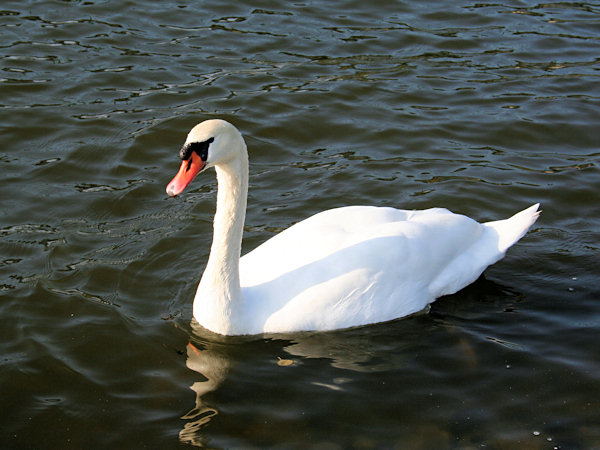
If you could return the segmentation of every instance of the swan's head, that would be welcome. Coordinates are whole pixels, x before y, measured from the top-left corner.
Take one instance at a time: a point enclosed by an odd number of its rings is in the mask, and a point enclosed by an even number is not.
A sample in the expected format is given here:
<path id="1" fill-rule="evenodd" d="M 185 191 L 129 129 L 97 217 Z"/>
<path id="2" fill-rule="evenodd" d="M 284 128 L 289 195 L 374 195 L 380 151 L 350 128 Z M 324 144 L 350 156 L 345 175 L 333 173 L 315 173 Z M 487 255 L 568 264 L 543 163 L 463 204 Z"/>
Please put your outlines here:
<path id="1" fill-rule="evenodd" d="M 179 157 L 182 161 L 179 171 L 168 185 L 166 191 L 169 196 L 174 196 L 180 194 L 187 187 L 197 174 L 210 167 L 227 164 L 239 157 L 241 151 L 245 151 L 245 146 L 242 136 L 234 126 L 223 120 L 213 119 L 202 122 L 191 129 L 184 144 L 179 153 Z"/>

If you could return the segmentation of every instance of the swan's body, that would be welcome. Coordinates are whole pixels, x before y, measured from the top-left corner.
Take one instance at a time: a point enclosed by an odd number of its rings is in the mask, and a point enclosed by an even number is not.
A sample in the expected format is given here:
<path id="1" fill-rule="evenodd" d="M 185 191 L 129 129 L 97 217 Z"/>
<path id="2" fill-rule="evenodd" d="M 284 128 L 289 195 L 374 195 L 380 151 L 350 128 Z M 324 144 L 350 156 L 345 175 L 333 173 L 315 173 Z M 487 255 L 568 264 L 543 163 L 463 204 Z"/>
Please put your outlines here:
<path id="1" fill-rule="evenodd" d="M 212 166 L 216 168 L 218 183 L 217 208 L 214 221 L 214 233 L 210 256 L 194 300 L 193 313 L 199 324 L 216 333 L 231 335 L 310 330 L 331 330 L 391 320 L 420 311 L 440 296 L 456 292 L 476 280 L 486 267 L 502 258 L 508 248 L 523 236 L 538 217 L 538 205 L 534 205 L 508 219 L 480 224 L 470 218 L 437 208 L 421 211 L 405 211 L 387 207 L 353 206 L 324 211 L 292 226 L 241 258 L 240 253 L 248 186 L 248 161 L 245 143 L 240 133 L 228 122 L 210 119 L 192 128 L 180 155 L 183 161 L 179 172 L 167 188 L 168 195 L 178 195 L 200 171 Z"/>

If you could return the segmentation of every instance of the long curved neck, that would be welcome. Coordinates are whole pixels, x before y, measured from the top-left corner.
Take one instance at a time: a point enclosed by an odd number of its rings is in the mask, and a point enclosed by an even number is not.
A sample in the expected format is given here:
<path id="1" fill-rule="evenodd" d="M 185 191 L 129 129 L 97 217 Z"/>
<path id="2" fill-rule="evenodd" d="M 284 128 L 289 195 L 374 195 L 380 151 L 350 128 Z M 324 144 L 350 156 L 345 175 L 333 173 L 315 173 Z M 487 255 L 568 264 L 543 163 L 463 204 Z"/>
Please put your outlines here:
<path id="1" fill-rule="evenodd" d="M 213 331 L 225 334 L 232 325 L 232 314 L 241 307 L 242 298 L 241 293 L 239 271 L 239 264 L 248 190 L 248 160 L 245 144 L 242 144 L 243 148 L 239 156 L 228 163 L 215 166 L 218 184 L 217 205 L 214 220 L 214 228 L 213 239 L 209 259 L 205 270 L 199 285 L 194 304 L 194 315 L 200 324 Z"/>

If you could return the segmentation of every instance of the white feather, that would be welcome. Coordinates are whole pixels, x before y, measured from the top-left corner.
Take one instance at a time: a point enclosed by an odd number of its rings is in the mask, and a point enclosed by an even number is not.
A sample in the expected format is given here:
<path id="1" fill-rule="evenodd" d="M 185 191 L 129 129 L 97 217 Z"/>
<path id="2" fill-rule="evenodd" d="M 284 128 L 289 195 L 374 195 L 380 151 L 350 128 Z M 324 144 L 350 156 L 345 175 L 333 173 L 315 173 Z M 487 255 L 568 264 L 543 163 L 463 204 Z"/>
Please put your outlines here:
<path id="1" fill-rule="evenodd" d="M 407 211 L 387 207 L 351 206 L 324 211 L 293 225 L 241 258 L 240 251 L 247 196 L 248 166 L 246 147 L 242 137 L 232 125 L 220 120 L 202 122 L 189 133 L 187 143 L 215 138 L 209 149 L 208 166 L 216 167 L 219 186 L 211 254 L 194 300 L 194 317 L 205 328 L 220 334 L 252 334 L 309 330 L 330 330 L 387 321 L 421 311 L 438 297 L 456 292 L 476 280 L 487 267 L 503 257 L 507 249 L 524 235 L 539 215 L 537 203 L 508 219 L 481 224 L 465 216 L 437 208 L 420 211 Z"/>

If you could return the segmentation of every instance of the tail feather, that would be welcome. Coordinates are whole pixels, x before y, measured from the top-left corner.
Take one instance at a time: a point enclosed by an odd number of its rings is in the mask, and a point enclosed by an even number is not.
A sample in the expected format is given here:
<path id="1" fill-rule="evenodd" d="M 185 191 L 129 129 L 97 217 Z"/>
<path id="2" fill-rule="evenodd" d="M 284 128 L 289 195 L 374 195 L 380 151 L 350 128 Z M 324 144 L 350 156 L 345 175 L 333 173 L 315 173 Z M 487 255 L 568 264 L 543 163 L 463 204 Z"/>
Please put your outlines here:
<path id="1" fill-rule="evenodd" d="M 523 236 L 535 222 L 541 212 L 538 210 L 539 206 L 539 202 L 507 219 L 484 223 L 483 225 L 493 228 L 498 233 L 498 249 L 503 253 Z"/>

